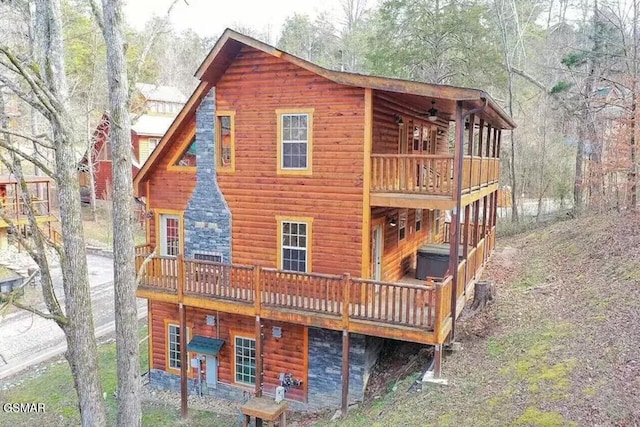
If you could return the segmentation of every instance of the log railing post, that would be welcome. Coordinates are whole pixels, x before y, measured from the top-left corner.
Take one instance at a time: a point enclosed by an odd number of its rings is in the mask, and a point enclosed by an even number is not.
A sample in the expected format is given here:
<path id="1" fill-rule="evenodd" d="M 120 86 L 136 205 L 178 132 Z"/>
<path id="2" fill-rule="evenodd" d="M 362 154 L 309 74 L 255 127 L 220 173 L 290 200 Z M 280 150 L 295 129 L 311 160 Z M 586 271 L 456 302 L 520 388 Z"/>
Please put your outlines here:
<path id="1" fill-rule="evenodd" d="M 253 278 L 254 284 L 253 289 L 254 287 L 254 301 L 255 313 L 258 317 L 261 313 L 261 273 L 261 266 L 254 266 L 254 274 Z"/>
<path id="2" fill-rule="evenodd" d="M 442 304 L 442 285 L 439 281 L 435 286 L 435 305 L 434 328 L 434 335 L 436 339 L 440 335 L 440 331 L 442 326 L 441 321 L 443 309 Z"/>
<path id="3" fill-rule="evenodd" d="M 342 318 L 343 328 L 346 332 L 348 330 L 349 320 L 350 291 L 351 286 L 352 282 L 351 277 L 349 273 L 344 273 L 342 277 L 342 289 L 343 297 Z"/>
<path id="4" fill-rule="evenodd" d="M 177 267 L 177 289 L 178 301 L 181 302 L 183 301 L 185 276 L 184 271 L 185 271 L 184 258 L 182 254 L 179 254 L 176 259 Z"/>

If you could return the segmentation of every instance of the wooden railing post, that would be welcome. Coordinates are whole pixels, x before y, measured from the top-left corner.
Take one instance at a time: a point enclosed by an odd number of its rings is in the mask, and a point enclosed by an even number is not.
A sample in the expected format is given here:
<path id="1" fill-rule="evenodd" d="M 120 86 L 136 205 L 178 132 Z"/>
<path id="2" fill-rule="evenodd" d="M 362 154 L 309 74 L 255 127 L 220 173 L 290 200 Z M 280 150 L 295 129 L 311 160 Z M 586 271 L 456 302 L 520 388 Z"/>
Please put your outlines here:
<path id="1" fill-rule="evenodd" d="M 352 282 L 351 277 L 349 273 L 344 273 L 342 279 L 343 302 L 342 313 L 343 329 L 348 331 L 349 319 L 350 290 Z"/>
<path id="2" fill-rule="evenodd" d="M 184 258 L 182 254 L 179 254 L 176 259 L 177 265 L 177 289 L 178 301 L 183 302 L 184 288 L 185 277 L 184 270 L 185 272 Z"/>
<path id="3" fill-rule="evenodd" d="M 442 284 L 439 282 L 435 284 L 435 305 L 434 328 L 434 336 L 437 338 L 440 334 L 442 313 L 443 309 L 442 304 Z"/>
<path id="4" fill-rule="evenodd" d="M 261 311 L 261 266 L 254 266 L 254 278 L 253 276 L 254 284 L 254 302 L 255 312 L 256 316 L 259 316 Z"/>

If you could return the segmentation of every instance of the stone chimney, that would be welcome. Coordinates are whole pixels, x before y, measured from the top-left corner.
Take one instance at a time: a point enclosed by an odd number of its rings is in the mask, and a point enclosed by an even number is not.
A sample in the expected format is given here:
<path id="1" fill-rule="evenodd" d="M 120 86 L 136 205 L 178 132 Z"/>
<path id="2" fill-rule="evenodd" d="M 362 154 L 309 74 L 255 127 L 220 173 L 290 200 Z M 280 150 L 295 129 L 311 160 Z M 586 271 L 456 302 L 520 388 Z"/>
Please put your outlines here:
<path id="1" fill-rule="evenodd" d="M 197 170 L 195 187 L 184 214 L 185 228 L 185 257 L 217 260 L 218 255 L 223 263 L 231 263 L 231 213 L 217 182 L 216 167 L 216 148 L 215 87 L 204 97 L 196 113 L 196 162 Z"/>

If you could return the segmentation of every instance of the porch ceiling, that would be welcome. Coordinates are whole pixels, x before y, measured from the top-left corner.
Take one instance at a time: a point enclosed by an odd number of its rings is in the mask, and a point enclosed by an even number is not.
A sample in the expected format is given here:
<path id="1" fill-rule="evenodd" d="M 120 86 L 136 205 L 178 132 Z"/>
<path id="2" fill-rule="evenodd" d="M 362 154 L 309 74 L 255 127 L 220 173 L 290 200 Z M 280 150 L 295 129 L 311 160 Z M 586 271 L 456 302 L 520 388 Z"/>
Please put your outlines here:
<path id="1" fill-rule="evenodd" d="M 418 95 L 407 93 L 400 93 L 380 90 L 376 92 L 387 99 L 392 99 L 400 105 L 404 106 L 408 109 L 412 110 L 418 115 L 422 115 L 426 118 L 428 110 L 434 107 L 438 110 L 438 115 L 441 120 L 446 122 L 455 120 L 456 104 L 459 99 L 447 98 L 444 91 L 442 97 L 431 97 Z M 482 119 L 493 127 L 503 129 L 510 129 L 512 126 L 504 120 L 498 112 L 489 104 L 481 113 L 476 114 L 476 119 Z M 464 109 L 469 110 L 483 106 L 483 101 L 479 99 L 462 100 Z M 431 103 L 435 100 L 435 104 Z"/>

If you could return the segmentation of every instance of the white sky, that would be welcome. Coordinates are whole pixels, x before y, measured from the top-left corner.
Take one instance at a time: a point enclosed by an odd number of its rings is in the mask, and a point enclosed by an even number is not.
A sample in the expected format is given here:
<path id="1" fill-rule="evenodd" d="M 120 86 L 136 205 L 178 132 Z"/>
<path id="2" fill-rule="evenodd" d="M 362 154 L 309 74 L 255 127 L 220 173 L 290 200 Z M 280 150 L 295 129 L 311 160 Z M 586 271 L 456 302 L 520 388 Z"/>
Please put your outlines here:
<path id="1" fill-rule="evenodd" d="M 186 5 L 184 0 L 179 0 L 171 14 L 171 20 L 176 29 L 181 30 L 190 28 L 202 36 L 219 37 L 225 28 L 232 27 L 236 24 L 253 27 L 261 31 L 269 30 L 270 41 L 274 42 L 286 17 L 290 16 L 295 12 L 309 14 L 313 19 L 319 12 L 327 11 L 335 15 L 341 11 L 340 0 L 232 0 L 228 1 L 218 0 L 188 0 Z M 143 28 L 145 23 L 154 15 L 164 16 L 172 0 L 127 0 L 124 10 L 127 21 L 133 26 L 139 29 Z"/>

